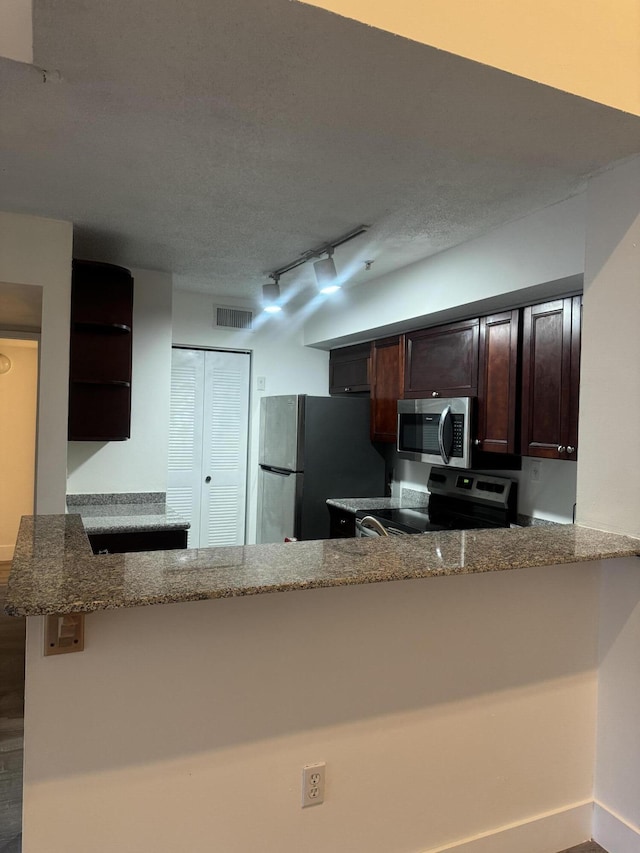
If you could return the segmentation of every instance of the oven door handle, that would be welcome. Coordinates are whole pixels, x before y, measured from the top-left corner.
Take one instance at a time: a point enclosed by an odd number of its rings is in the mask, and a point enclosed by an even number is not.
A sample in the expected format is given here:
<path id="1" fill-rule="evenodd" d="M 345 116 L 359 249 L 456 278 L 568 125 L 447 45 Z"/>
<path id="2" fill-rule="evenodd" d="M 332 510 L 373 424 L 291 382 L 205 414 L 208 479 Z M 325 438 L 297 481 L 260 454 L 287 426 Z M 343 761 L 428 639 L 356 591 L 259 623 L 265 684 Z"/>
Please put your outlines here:
<path id="1" fill-rule="evenodd" d="M 362 530 L 369 530 L 374 532 L 374 535 L 383 536 L 388 536 L 389 534 L 383 525 L 373 516 L 368 515 L 360 519 L 358 519 L 356 523 L 360 528 Z M 365 536 L 371 534 L 365 533 Z"/>
<path id="2" fill-rule="evenodd" d="M 444 431 L 447 418 L 451 415 L 451 406 L 447 405 L 443 410 L 440 417 L 438 428 L 438 440 L 440 452 L 442 459 L 445 464 L 449 464 L 449 458 L 444 443 Z"/>

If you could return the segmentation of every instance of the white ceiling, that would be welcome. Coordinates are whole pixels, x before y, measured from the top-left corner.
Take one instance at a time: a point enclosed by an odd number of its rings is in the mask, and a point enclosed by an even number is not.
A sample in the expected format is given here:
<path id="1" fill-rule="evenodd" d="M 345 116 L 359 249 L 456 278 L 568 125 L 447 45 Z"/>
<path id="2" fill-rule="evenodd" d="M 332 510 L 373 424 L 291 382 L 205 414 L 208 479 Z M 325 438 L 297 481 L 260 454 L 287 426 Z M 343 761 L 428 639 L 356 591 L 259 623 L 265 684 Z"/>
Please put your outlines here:
<path id="1" fill-rule="evenodd" d="M 73 220 L 76 256 L 174 272 L 178 286 L 233 297 L 257 297 L 269 271 L 365 222 L 373 228 L 336 254 L 338 269 L 358 269 L 354 282 L 364 281 L 579 192 L 587 175 L 640 150 L 640 119 L 290 0 L 154 0 L 34 0 L 34 60 L 37 66 L 60 72 L 60 80 L 43 78 L 36 68 L 0 59 L 0 208 Z M 287 288 L 310 283 L 309 265 L 281 282 Z M 360 262 L 375 258 L 374 270 L 365 274 Z"/>

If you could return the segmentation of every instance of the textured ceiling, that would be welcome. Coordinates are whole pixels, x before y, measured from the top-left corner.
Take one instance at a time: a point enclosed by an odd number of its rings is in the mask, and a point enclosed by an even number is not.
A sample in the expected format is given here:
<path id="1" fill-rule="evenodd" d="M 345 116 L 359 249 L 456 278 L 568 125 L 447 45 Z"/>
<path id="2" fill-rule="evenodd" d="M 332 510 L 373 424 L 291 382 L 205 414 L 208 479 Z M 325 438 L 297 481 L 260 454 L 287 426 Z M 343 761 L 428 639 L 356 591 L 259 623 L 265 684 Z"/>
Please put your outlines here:
<path id="1" fill-rule="evenodd" d="M 363 223 L 373 225 L 369 232 L 335 254 L 339 271 L 354 270 L 357 283 L 457 243 L 579 191 L 586 176 L 611 162 L 640 151 L 640 119 L 289 0 L 155 0 L 34 0 L 34 60 L 37 66 L 59 72 L 46 82 L 36 68 L 0 60 L 0 208 L 73 220 L 76 256 L 175 272 L 178 286 L 238 297 L 256 296 L 268 272 L 306 251 Z M 311 279 L 308 265 L 282 279 L 283 287 L 305 286 Z M 364 259 L 376 260 L 371 273 L 363 272 Z"/>

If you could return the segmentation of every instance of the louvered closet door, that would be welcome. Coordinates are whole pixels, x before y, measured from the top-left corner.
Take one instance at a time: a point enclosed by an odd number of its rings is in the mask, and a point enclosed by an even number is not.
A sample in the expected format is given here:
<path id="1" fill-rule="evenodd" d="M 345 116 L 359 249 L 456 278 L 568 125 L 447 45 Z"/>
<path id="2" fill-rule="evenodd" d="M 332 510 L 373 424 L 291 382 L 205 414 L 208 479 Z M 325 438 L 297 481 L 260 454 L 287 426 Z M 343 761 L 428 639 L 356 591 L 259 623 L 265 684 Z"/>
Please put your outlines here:
<path id="1" fill-rule="evenodd" d="M 200 542 L 200 511 L 202 480 L 203 426 L 205 361 L 203 351 L 183 349 L 172 349 L 171 396 L 167 490 L 167 505 L 191 523 L 188 533 L 188 547 L 198 547 Z"/>
<path id="2" fill-rule="evenodd" d="M 203 442 L 203 485 L 200 520 L 200 547 L 208 547 L 244 544 L 247 469 L 249 380 L 250 355 L 245 353 L 207 351 L 205 355 L 205 376 Z"/>
<path id="3" fill-rule="evenodd" d="M 249 376 L 249 354 L 181 349 L 174 349 L 172 355 L 172 383 L 167 504 L 192 523 L 188 538 L 189 548 L 244 544 L 247 464 Z"/>

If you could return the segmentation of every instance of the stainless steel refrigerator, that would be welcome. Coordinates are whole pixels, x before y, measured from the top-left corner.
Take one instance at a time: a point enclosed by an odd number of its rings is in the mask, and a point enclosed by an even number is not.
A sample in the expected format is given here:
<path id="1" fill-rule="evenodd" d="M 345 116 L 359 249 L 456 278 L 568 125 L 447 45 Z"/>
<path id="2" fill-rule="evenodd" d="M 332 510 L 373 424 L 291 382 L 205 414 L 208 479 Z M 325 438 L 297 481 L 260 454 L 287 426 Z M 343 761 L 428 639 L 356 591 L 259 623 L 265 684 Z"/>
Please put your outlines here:
<path id="1" fill-rule="evenodd" d="M 326 498 L 383 496 L 385 488 L 385 464 L 382 456 L 370 441 L 369 427 L 370 409 L 369 399 L 294 395 L 261 398 L 257 526 L 257 543 L 283 542 L 286 536 L 304 540 L 329 538 L 329 516 Z"/>

